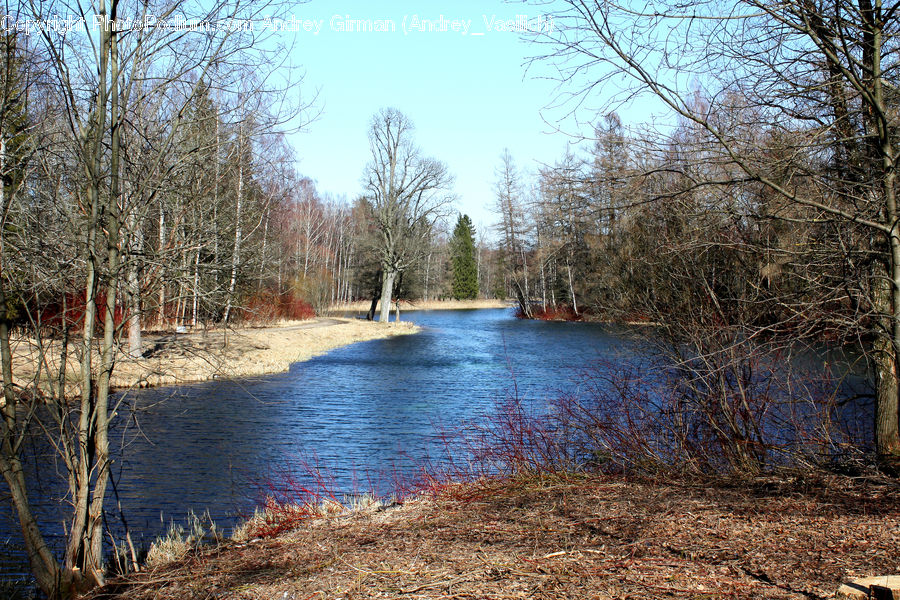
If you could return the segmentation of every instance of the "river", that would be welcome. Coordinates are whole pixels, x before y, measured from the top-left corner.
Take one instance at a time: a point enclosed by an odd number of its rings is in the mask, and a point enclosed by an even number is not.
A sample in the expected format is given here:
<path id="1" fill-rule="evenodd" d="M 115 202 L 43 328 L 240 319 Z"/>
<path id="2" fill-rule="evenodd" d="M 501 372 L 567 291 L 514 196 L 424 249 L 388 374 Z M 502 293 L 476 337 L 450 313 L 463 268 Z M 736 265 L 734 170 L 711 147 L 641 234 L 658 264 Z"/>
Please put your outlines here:
<path id="1" fill-rule="evenodd" d="M 575 375 L 597 358 L 621 354 L 628 343 L 624 329 L 609 325 L 520 321 L 507 309 L 408 312 L 403 317 L 423 326 L 420 334 L 358 343 L 297 364 L 284 374 L 129 392 L 112 439 L 119 448 L 113 468 L 117 491 L 136 544 L 147 544 L 165 531 L 170 521 L 183 522 L 188 512 L 208 513 L 220 528 L 227 529 L 252 511 L 266 491 L 259 486 L 297 471 L 302 475 L 308 463 L 319 464 L 339 491 L 387 490 L 396 471 L 410 472 L 427 456 L 439 455 L 443 446 L 437 428 L 450 427 L 493 410 L 496 402 L 513 393 L 533 405 L 574 387 Z M 46 521 L 55 521 L 63 490 L 46 466 L 35 477 L 34 499 Z M 0 542 L 13 557 L 18 536 L 12 510 L 5 501 L 0 508 Z"/>
<path id="2" fill-rule="evenodd" d="M 639 361 L 632 330 L 612 325 L 516 320 L 508 309 L 408 312 L 404 317 L 424 327 L 420 334 L 353 344 L 291 367 L 285 374 L 130 392 L 114 435 L 118 449 L 113 469 L 117 493 L 136 544 L 146 546 L 172 522 L 183 522 L 188 512 L 208 513 L 220 529 L 227 530 L 257 507 L 265 492 L 265 483 L 305 477 L 304 465 L 318 465 L 339 492 L 388 491 L 395 473 L 411 473 L 427 457 L 438 457 L 444 448 L 439 429 L 478 419 L 494 410 L 498 401 L 514 394 L 536 410 L 542 410 L 548 399 L 578 390 L 579 374 L 598 360 Z M 46 521 L 56 523 L 62 490 L 45 467 L 35 479 L 35 498 Z M 7 502 L 0 510 L 0 545 L 7 555 L 5 571 L 15 571 L 17 528 Z"/>

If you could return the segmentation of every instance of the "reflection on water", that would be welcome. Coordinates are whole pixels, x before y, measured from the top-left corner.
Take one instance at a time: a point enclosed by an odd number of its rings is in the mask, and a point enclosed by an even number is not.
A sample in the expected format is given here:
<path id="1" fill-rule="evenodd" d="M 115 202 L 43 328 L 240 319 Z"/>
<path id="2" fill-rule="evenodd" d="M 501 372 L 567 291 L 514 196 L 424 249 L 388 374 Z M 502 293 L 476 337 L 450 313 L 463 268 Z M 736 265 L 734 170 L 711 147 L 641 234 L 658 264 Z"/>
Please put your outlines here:
<path id="1" fill-rule="evenodd" d="M 425 456 L 441 454 L 435 424 L 452 425 L 491 412 L 495 401 L 513 393 L 540 409 L 546 400 L 564 392 L 577 392 L 578 374 L 595 360 L 640 361 L 625 328 L 596 324 L 532 322 L 513 319 L 510 309 L 409 312 L 404 317 L 425 327 L 421 334 L 355 344 L 293 366 L 288 373 L 233 381 L 222 381 L 129 393 L 127 403 L 134 411 L 134 419 L 122 419 L 113 437 L 119 447 L 114 467 L 118 494 L 137 544 L 145 544 L 164 531 L 170 520 L 182 521 L 190 509 L 199 514 L 207 511 L 219 526 L 227 529 L 259 503 L 260 491 L 254 483 L 278 477 L 305 459 L 327 468 L 342 491 L 374 487 L 384 490 L 393 470 L 409 469 Z M 34 494 L 48 523 L 54 521 L 62 487 L 43 487 Z M 16 538 L 11 509 L 0 507 L 0 541 Z M 42 487 L 50 478 L 39 477 Z"/>

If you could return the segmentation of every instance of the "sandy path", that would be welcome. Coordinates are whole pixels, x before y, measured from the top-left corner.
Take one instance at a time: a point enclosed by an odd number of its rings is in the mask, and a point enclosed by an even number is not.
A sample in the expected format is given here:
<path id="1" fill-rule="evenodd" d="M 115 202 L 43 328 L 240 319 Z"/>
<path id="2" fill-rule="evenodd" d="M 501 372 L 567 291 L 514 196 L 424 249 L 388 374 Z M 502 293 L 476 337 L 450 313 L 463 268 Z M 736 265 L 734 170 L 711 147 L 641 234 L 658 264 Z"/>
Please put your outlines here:
<path id="1" fill-rule="evenodd" d="M 309 359 L 336 348 L 357 342 L 414 333 L 419 329 L 411 323 L 390 324 L 386 327 L 371 322 L 349 319 L 326 318 L 307 322 L 286 323 L 278 327 L 250 328 L 228 331 L 221 330 L 174 336 L 176 341 L 166 340 L 145 358 L 124 360 L 117 365 L 114 386 L 122 387 L 169 385 L 186 382 L 286 372 L 291 364 Z"/>

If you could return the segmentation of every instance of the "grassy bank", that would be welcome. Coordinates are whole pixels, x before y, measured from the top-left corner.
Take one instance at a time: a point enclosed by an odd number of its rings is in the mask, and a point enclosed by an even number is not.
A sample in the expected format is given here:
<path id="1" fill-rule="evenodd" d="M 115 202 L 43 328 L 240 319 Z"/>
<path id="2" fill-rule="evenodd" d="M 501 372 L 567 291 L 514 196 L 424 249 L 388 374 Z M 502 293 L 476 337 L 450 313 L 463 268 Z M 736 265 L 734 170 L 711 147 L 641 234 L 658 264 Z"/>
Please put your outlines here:
<path id="1" fill-rule="evenodd" d="M 199 598 L 239 599 L 414 598 L 599 598 L 734 598 L 761 599 L 832 598 L 842 581 L 859 576 L 898 572 L 900 552 L 896 544 L 900 506 L 896 484 L 835 478 L 808 483 L 770 479 L 750 481 L 739 486 L 640 482 L 599 476 L 570 477 L 547 475 L 497 479 L 435 488 L 426 497 L 392 505 L 315 517 L 280 535 L 198 548 L 179 560 L 117 581 L 89 597 L 93 600 L 176 600 Z"/>
<path id="2" fill-rule="evenodd" d="M 383 326 L 379 324 L 350 319 L 317 319 L 310 321 L 288 322 L 275 327 L 243 328 L 231 331 L 212 331 L 179 336 L 171 344 L 168 339 L 150 356 L 135 360 L 126 360 L 117 365 L 115 385 L 121 387 L 166 385 L 184 382 L 269 374 L 287 371 L 291 365 L 325 353 L 335 348 L 359 342 L 415 333 L 419 330 L 413 323 L 405 322 Z"/>
<path id="3" fill-rule="evenodd" d="M 414 333 L 419 330 L 414 324 L 406 322 L 384 325 L 352 319 L 321 318 L 307 321 L 284 322 L 272 327 L 245 327 L 233 329 L 213 329 L 187 333 L 144 336 L 144 356 L 136 358 L 121 355 L 116 365 L 112 382 L 113 387 L 121 389 L 197 382 L 218 378 L 229 378 L 286 372 L 292 363 L 303 361 L 336 348 L 358 342 Z M 31 339 L 17 339 L 13 345 L 15 382 L 24 385 L 35 378 L 35 367 L 39 364 L 37 345 Z M 71 359 L 67 365 L 68 380 L 72 382 L 67 388 L 67 394 L 78 395 L 79 365 Z M 46 356 L 51 372 L 58 371 L 59 342 L 45 342 Z M 76 352 L 75 344 L 70 344 L 70 352 Z"/>

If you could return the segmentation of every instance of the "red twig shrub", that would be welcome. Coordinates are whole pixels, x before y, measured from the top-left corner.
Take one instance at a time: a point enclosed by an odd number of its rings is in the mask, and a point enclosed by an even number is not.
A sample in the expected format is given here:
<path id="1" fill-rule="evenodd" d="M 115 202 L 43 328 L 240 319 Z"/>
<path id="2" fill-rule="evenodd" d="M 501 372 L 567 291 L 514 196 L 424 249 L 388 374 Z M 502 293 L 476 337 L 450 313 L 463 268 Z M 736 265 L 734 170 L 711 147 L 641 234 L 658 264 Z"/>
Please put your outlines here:
<path id="1" fill-rule="evenodd" d="M 18 318 L 24 322 L 29 314 L 40 326 L 58 330 L 66 326 L 72 329 L 79 329 L 83 327 L 86 310 L 86 292 L 68 293 L 64 297 L 40 305 L 23 307 L 18 310 Z M 96 295 L 97 313 L 96 321 L 98 330 L 102 325 L 104 319 L 106 298 L 106 291 L 101 289 Z M 113 315 L 115 326 L 120 327 L 126 318 L 126 311 L 124 306 L 117 304 Z"/>
<path id="2" fill-rule="evenodd" d="M 251 537 L 273 537 L 285 531 L 295 528 L 308 520 L 343 507 L 336 495 L 336 487 L 333 477 L 315 461 L 302 459 L 292 463 L 290 470 L 284 470 L 257 485 L 261 496 L 261 510 L 249 520 L 247 533 Z"/>
<path id="3" fill-rule="evenodd" d="M 286 293 L 280 294 L 272 290 L 265 289 L 257 292 L 246 300 L 240 315 L 245 322 L 264 323 L 280 320 L 302 320 L 311 319 L 316 316 L 315 311 L 311 305 L 300 297 L 292 293 Z"/>
<path id="4" fill-rule="evenodd" d="M 783 466 L 819 467 L 860 448 L 867 432 L 855 431 L 853 420 L 841 415 L 840 381 L 825 370 L 794 366 L 782 353 L 754 349 L 749 345 L 741 350 L 731 346 L 728 353 L 702 355 L 683 363 L 657 361 L 642 368 L 607 362 L 599 363 L 583 374 L 579 393 L 555 398 L 544 411 L 530 408 L 517 398 L 507 399 L 482 419 L 444 435 L 451 472 L 469 477 L 526 472 L 592 471 L 640 475 L 752 475 Z"/>
<path id="5" fill-rule="evenodd" d="M 539 320 L 552 321 L 579 321 L 583 319 L 583 313 L 576 313 L 570 305 L 562 304 L 556 305 L 549 305 L 545 307 L 540 305 L 532 307 L 532 314 L 531 318 Z M 521 319 L 529 318 L 522 311 L 521 307 L 516 309 L 515 317 Z"/>

